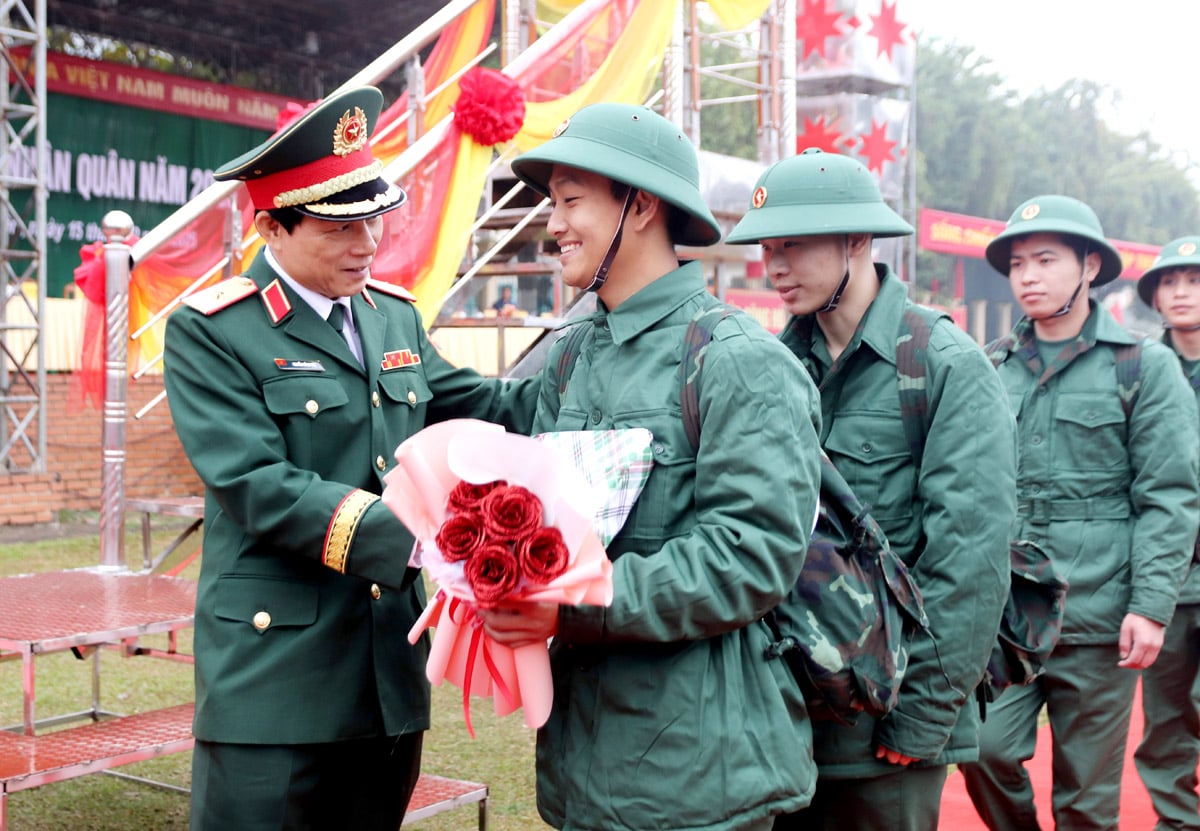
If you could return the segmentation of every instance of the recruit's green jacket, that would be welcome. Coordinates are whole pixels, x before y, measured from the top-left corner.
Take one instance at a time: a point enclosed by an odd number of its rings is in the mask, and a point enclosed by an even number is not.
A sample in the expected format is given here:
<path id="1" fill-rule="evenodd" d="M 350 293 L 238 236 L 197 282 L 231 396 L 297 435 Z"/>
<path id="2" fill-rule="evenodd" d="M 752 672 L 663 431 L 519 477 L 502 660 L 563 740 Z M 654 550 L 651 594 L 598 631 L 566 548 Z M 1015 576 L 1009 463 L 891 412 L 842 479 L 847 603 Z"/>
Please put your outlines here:
<path id="1" fill-rule="evenodd" d="M 204 543 L 195 617 L 196 738 L 208 741 L 275 744 L 314 743 L 425 730 L 429 725 L 429 692 L 424 670 L 428 642 L 410 646 L 406 636 L 424 602 L 423 590 L 406 566 L 414 538 L 377 498 L 397 445 L 430 422 L 460 415 L 498 420 L 527 433 L 537 396 L 534 382 L 504 384 L 449 365 L 428 342 L 417 310 L 398 287 L 374 282 L 351 301 L 366 366 L 361 368 L 340 335 L 283 283 L 260 253 L 245 277 L 223 281 L 171 315 L 166 328 L 164 379 L 174 423 L 187 455 L 206 487 Z"/>
<path id="2" fill-rule="evenodd" d="M 885 265 L 875 264 L 881 288 L 835 365 L 813 316 L 793 317 L 779 337 L 810 369 L 821 390 L 823 448 L 879 524 L 921 588 L 930 631 L 914 635 L 896 709 L 879 721 L 862 714 L 853 727 L 826 722 L 814 724 L 814 751 L 821 777 L 864 778 L 895 772 L 899 768 L 874 758 L 878 743 L 933 765 L 976 760 L 978 753 L 978 716 L 973 694 L 985 671 L 1009 588 L 1009 546 L 1015 511 L 1014 487 L 1016 458 L 1013 423 L 1002 388 L 983 351 L 947 318 L 933 325 L 926 354 L 925 383 L 930 427 L 919 468 L 907 440 L 901 415 L 896 351 L 902 316 L 910 302 L 906 288 Z"/>
<path id="3" fill-rule="evenodd" d="M 1200 603 L 1200 566 L 1193 562 L 1189 564 L 1187 576 L 1180 589 L 1178 604 L 1195 604 Z M 1184 367 L 1185 376 L 1197 397 L 1198 410 L 1200 408 L 1200 361 L 1188 361 L 1179 354 L 1173 343 L 1169 329 L 1163 334 L 1163 342 L 1174 350 Z"/>
<path id="4" fill-rule="evenodd" d="M 1020 536 L 1042 544 L 1068 585 L 1061 644 L 1116 644 L 1125 614 L 1135 613 L 1165 625 L 1170 621 L 1197 533 L 1198 513 L 1197 471 L 1200 466 L 1197 402 L 1171 351 L 1158 342 L 1142 340 L 1139 382 L 1132 412 L 1127 424 L 1118 387 L 1114 347 L 1137 341 L 1101 307 L 1091 301 L 1090 313 L 1078 337 L 1068 344 L 1049 367 L 1042 366 L 1031 320 L 1022 318 L 1009 336 L 992 347 L 1003 360 L 997 367 L 1017 419 L 1020 452 L 1018 499 Z"/>
<path id="5" fill-rule="evenodd" d="M 601 310 L 581 324 L 591 328 L 561 401 L 557 370 L 562 341 L 550 353 L 544 370 L 535 431 L 645 427 L 652 431 L 654 467 L 634 511 L 607 551 L 614 562 L 614 598 L 611 607 L 563 607 L 552 653 L 555 706 L 537 741 L 538 809 L 549 824 L 564 829 L 724 831 L 807 805 L 814 788 L 809 729 L 802 696 L 783 662 L 763 655 L 772 638 L 761 617 L 781 600 L 800 572 L 819 488 L 816 390 L 798 363 L 758 324 L 742 314 L 721 321 L 707 350 L 700 382 L 701 447 L 694 455 L 681 421 L 679 368 L 687 325 L 697 311 L 714 304 L 698 263 L 688 263 L 639 291 L 613 311 Z"/>

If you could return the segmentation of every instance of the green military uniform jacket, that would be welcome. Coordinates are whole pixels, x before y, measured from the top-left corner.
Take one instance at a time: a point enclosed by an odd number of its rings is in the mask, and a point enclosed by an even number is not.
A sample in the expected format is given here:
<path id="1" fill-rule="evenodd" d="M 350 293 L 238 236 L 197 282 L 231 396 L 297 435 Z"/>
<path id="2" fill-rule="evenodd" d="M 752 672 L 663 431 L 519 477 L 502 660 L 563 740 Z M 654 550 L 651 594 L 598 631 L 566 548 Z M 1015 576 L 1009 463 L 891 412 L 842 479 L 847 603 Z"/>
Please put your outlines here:
<path id="1" fill-rule="evenodd" d="M 1132 412 L 1127 423 L 1116 373 L 1114 348 L 1137 341 L 1095 302 L 1080 333 L 1047 368 L 1042 365 L 1031 320 L 1022 319 L 1007 338 L 996 344 L 999 374 L 1018 422 L 1020 454 L 1018 483 L 1019 535 L 1041 544 L 1069 585 L 1061 640 L 1063 644 L 1116 644 L 1125 614 L 1135 613 L 1163 624 L 1169 623 L 1196 538 L 1198 517 L 1197 471 L 1200 466 L 1197 403 L 1174 355 L 1160 343 L 1142 341 L 1140 379 Z"/>
<path id="2" fill-rule="evenodd" d="M 505 384 L 447 364 L 429 343 L 414 305 L 395 287 L 375 283 L 351 301 L 366 366 L 361 368 L 341 336 L 278 277 L 261 252 L 246 275 L 207 290 L 168 318 L 165 350 L 165 383 L 172 416 L 186 453 L 206 487 L 204 544 L 195 620 L 196 738 L 206 741 L 265 744 L 316 743 L 425 730 L 429 725 L 429 692 L 424 670 L 428 642 L 410 646 L 406 636 L 424 602 L 422 585 L 406 567 L 414 538 L 377 498 L 397 445 L 428 423 L 457 415 L 497 420 L 527 433 L 536 400 L 535 382 Z"/>
<path id="3" fill-rule="evenodd" d="M 1188 567 L 1187 577 L 1181 587 L 1177 604 L 1200 604 L 1200 566 L 1195 563 L 1194 556 Z M 1163 334 L 1162 342 L 1176 352 L 1177 356 L 1184 368 L 1185 377 L 1197 398 L 1198 411 L 1200 408 L 1200 361 L 1189 361 L 1178 354 L 1173 343 L 1170 329 Z"/>
<path id="4" fill-rule="evenodd" d="M 700 383 L 701 446 L 694 455 L 681 419 L 679 370 L 686 327 L 697 312 L 714 304 L 698 263 L 689 263 L 651 283 L 612 311 L 601 310 L 582 324 L 592 329 L 561 400 L 557 369 L 560 344 L 548 355 L 534 430 L 595 430 L 642 427 L 652 430 L 654 467 L 634 511 L 607 551 L 614 564 L 614 599 L 611 607 L 563 607 L 553 650 L 554 707 L 537 741 L 539 811 L 552 826 L 569 829 L 699 829 L 722 831 L 807 805 L 815 785 L 804 699 L 783 662 L 763 655 L 772 638 L 761 617 L 781 600 L 799 573 L 814 515 L 819 484 L 816 390 L 798 363 L 758 323 L 741 314 L 719 322 L 707 351 Z"/>
<path id="5" fill-rule="evenodd" d="M 898 767 L 874 758 L 878 742 L 930 765 L 971 761 L 978 757 L 978 717 L 973 697 L 994 644 L 1009 585 L 1009 541 L 1014 519 L 1015 465 L 1014 425 L 1002 389 L 983 351 L 947 318 L 934 323 L 926 353 L 926 390 L 930 428 L 919 467 L 914 460 L 901 418 L 896 350 L 902 317 L 909 304 L 906 286 L 884 265 L 876 264 L 881 289 L 837 362 L 832 362 L 823 335 L 813 316 L 792 318 L 779 337 L 809 368 L 821 391 L 823 448 L 903 558 L 921 591 L 930 625 L 928 634 L 918 632 L 911 643 L 908 666 L 894 711 L 880 721 L 862 715 L 852 727 L 827 722 L 814 724 L 814 751 L 821 777 L 862 778 L 896 772 Z"/>

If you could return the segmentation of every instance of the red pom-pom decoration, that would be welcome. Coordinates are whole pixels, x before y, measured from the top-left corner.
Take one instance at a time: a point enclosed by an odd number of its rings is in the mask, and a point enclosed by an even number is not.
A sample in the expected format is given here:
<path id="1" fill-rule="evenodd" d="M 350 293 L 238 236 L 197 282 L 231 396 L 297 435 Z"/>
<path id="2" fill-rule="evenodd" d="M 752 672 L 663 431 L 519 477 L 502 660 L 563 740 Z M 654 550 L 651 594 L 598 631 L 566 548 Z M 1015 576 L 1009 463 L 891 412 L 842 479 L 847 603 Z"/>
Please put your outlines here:
<path id="1" fill-rule="evenodd" d="M 460 96 L 452 108 L 456 125 L 478 143 L 487 146 L 508 141 L 515 136 L 523 124 L 525 116 L 525 102 L 522 90 L 514 80 L 498 71 L 475 66 L 459 79 Z"/>

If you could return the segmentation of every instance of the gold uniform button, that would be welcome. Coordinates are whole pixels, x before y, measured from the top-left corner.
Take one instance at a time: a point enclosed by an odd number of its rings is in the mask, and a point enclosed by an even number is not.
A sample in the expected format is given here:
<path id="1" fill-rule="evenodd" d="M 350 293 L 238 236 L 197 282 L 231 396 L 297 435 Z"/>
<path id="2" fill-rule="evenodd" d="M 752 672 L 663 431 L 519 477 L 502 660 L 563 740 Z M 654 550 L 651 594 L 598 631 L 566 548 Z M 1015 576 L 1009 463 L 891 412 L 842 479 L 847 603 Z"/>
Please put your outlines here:
<path id="1" fill-rule="evenodd" d="M 372 404 L 376 409 L 380 406 L 381 400 L 378 391 L 373 391 L 371 396 Z"/>
<path id="2" fill-rule="evenodd" d="M 407 399 L 411 406 L 417 404 L 417 397 L 415 392 L 410 390 L 408 393 Z"/>
<path id="3" fill-rule="evenodd" d="M 319 404 L 315 400 L 311 399 L 306 402 L 305 407 L 306 411 L 311 415 L 315 415 L 319 409 Z"/>
<path id="4" fill-rule="evenodd" d="M 255 628 L 261 631 L 267 629 L 271 623 L 271 616 L 267 611 L 263 610 L 264 611 L 258 611 L 253 617 L 252 622 Z"/>
<path id="5" fill-rule="evenodd" d="M 386 462 L 383 456 L 377 456 L 375 463 L 378 470 L 383 472 L 386 468 Z"/>
<path id="6" fill-rule="evenodd" d="M 382 595 L 381 589 L 377 583 L 373 583 L 370 588 L 371 597 L 375 600 L 379 600 Z"/>

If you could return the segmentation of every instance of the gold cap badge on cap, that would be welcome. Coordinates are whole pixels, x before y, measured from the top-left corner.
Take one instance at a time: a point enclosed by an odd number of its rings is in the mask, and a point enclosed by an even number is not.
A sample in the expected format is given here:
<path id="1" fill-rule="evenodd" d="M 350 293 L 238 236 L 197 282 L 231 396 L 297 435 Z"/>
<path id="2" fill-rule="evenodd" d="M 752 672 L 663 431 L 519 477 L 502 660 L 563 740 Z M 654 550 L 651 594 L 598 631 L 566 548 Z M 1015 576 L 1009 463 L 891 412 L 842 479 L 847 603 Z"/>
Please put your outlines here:
<path id="1" fill-rule="evenodd" d="M 1178 253 L 1181 256 L 1190 256 L 1196 252 L 1197 246 L 1192 242 L 1186 242 L 1179 246 Z"/>
<path id="2" fill-rule="evenodd" d="M 570 123 L 570 119 L 568 118 L 559 124 L 552 132 L 552 138 L 556 138 L 566 131 Z"/>
<path id="3" fill-rule="evenodd" d="M 1021 218 L 1024 220 L 1031 220 L 1038 216 L 1040 212 L 1040 206 L 1036 204 L 1031 204 L 1024 208 L 1021 214 Z"/>
<path id="4" fill-rule="evenodd" d="M 347 109 L 335 127 L 333 138 L 333 154 L 340 156 L 346 156 L 362 148 L 367 140 L 367 120 L 364 112 L 360 107 L 355 107 L 353 114 Z"/>
<path id="5" fill-rule="evenodd" d="M 760 208 L 765 204 L 767 197 L 767 191 L 764 186 L 760 186 L 753 193 L 751 202 L 754 208 Z"/>

